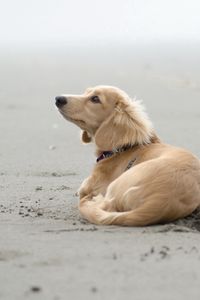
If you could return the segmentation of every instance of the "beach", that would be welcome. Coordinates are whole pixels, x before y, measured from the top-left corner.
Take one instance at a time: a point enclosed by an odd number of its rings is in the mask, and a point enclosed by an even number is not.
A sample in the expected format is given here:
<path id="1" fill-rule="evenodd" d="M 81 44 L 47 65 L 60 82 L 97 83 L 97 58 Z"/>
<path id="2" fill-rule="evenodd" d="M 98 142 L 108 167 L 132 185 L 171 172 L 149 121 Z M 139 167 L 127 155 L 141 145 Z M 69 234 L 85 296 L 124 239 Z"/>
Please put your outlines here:
<path id="1" fill-rule="evenodd" d="M 170 224 L 137 228 L 110 226 L 96 226 L 82 219 L 78 211 L 78 200 L 76 192 L 81 183 L 89 174 L 95 162 L 94 145 L 83 145 L 80 140 L 80 130 L 73 125 L 65 121 L 55 108 L 54 101 L 55 96 L 66 93 L 77 94 L 82 93 L 88 87 L 102 84 L 118 86 L 123 89 L 132 97 L 142 100 L 158 134 L 163 142 L 186 148 L 200 157 L 200 67 L 199 44 L 151 44 L 137 46 L 133 44 L 127 45 L 106 44 L 50 46 L 31 48 L 2 48 L 0 54 L 0 80 L 1 84 L 0 97 L 0 206 L 0 299 L 6 300 L 19 299 L 46 299 L 50 300 L 69 299 L 129 299 L 144 300 L 149 299 L 160 300 L 199 299 L 200 263 L 200 215 L 198 211 L 189 217 Z"/>

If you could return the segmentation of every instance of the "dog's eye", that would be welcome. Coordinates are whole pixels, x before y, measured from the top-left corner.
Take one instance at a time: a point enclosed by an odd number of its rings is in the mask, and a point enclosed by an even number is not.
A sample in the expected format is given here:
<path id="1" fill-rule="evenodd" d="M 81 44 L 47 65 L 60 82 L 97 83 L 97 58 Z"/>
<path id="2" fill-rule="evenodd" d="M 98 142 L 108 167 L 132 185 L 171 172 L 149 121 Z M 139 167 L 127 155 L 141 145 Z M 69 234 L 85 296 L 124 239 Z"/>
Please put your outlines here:
<path id="1" fill-rule="evenodd" d="M 93 96 L 90 98 L 91 102 L 96 103 L 100 103 L 101 102 L 98 96 Z"/>

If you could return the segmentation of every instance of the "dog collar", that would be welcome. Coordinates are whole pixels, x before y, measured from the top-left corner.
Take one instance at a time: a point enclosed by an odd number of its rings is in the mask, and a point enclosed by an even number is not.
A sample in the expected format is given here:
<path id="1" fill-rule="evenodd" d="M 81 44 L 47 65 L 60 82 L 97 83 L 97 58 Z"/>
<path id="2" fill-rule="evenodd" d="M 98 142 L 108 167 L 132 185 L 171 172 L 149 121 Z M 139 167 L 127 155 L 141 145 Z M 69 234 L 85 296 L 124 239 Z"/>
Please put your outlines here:
<path id="1" fill-rule="evenodd" d="M 133 145 L 128 145 L 118 148 L 114 148 L 113 150 L 107 151 L 103 151 L 99 157 L 98 157 L 96 161 L 97 163 L 102 160 L 106 158 L 108 158 L 112 156 L 117 153 L 121 153 L 126 151 L 134 147 Z"/>
<path id="2" fill-rule="evenodd" d="M 114 153 L 113 151 L 106 151 L 102 152 L 102 153 L 96 160 L 96 162 L 98 162 L 115 154 Z"/>

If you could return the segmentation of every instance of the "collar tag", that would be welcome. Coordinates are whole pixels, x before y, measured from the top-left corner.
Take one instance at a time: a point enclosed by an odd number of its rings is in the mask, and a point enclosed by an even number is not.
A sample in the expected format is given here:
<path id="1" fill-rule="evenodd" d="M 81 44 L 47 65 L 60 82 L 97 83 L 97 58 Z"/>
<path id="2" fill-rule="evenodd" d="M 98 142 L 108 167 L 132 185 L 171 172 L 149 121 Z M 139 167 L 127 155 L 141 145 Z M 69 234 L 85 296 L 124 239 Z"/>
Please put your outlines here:
<path id="1" fill-rule="evenodd" d="M 134 159 L 129 161 L 129 162 L 125 170 L 126 171 L 131 168 L 136 160 L 136 158 Z"/>

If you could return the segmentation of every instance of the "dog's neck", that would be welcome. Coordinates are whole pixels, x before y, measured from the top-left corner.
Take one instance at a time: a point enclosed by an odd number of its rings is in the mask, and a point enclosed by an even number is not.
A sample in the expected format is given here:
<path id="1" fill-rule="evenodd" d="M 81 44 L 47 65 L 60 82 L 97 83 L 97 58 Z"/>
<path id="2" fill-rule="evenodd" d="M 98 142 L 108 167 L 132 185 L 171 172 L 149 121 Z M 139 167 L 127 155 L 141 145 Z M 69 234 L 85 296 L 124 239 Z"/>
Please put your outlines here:
<path id="1" fill-rule="evenodd" d="M 131 149 L 134 151 L 139 148 L 146 146 L 150 144 L 156 143 L 160 143 L 161 142 L 158 136 L 154 133 L 154 134 L 151 138 L 149 143 L 148 144 L 144 144 L 140 145 L 138 144 L 132 145 L 130 144 L 119 147 L 114 148 L 109 150 L 103 150 L 97 149 L 96 152 L 97 157 L 96 161 L 97 163 L 106 158 L 108 158 L 116 154 L 122 153 L 127 151 Z"/>

